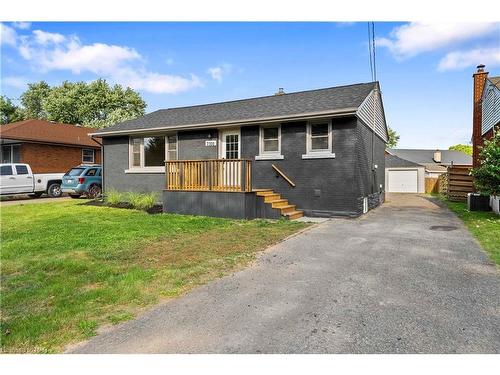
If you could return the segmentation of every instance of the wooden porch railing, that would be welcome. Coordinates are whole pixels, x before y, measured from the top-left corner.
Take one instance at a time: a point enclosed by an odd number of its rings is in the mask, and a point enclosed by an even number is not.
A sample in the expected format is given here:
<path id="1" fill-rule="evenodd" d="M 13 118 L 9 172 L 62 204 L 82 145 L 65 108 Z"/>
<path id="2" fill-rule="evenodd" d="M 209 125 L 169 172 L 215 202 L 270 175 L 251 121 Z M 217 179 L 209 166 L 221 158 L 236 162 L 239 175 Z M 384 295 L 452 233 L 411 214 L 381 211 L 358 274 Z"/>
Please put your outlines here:
<path id="1" fill-rule="evenodd" d="M 188 160 L 166 161 L 166 190 L 211 191 L 241 191 L 248 192 L 252 190 L 251 161 L 246 159 L 209 159 L 205 160 Z"/>

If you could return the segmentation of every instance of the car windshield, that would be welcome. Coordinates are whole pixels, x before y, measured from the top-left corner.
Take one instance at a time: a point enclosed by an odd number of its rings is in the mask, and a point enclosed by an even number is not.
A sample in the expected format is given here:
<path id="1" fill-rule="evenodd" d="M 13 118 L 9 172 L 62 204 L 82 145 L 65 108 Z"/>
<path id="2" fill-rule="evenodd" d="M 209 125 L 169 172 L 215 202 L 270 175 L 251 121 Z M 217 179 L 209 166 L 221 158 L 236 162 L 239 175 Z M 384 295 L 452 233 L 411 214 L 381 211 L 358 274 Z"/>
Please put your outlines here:
<path id="1" fill-rule="evenodd" d="M 84 168 L 74 168 L 67 172 L 66 175 L 73 176 L 77 176 L 81 175 L 84 170 Z"/>

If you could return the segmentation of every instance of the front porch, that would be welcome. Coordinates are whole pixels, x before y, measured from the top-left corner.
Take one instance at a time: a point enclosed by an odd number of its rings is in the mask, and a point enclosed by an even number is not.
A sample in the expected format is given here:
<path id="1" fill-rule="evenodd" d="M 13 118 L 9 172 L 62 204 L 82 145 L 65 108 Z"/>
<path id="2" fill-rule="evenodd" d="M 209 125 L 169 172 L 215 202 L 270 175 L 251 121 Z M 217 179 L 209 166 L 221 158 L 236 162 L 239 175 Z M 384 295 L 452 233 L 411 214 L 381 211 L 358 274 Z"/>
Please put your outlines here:
<path id="1" fill-rule="evenodd" d="M 165 166 L 166 172 L 166 180 L 163 195 L 163 207 L 165 212 L 230 218 L 247 219 L 263 218 L 276 219 L 283 217 L 290 219 L 296 219 L 303 216 L 303 212 L 298 210 L 279 194 L 271 189 L 252 189 L 252 161 L 248 159 L 207 159 L 205 160 L 185 160 L 167 161 Z"/>

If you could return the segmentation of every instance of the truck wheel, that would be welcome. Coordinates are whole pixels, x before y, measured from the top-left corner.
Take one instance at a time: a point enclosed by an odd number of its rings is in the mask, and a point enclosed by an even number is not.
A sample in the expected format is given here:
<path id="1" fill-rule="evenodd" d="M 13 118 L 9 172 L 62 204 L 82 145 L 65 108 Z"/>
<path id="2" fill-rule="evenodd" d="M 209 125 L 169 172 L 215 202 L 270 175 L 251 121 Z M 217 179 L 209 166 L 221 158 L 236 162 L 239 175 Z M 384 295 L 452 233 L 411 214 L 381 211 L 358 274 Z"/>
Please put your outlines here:
<path id="1" fill-rule="evenodd" d="M 70 197 L 74 199 L 76 199 L 80 198 L 80 195 L 78 194 L 69 194 Z"/>
<path id="2" fill-rule="evenodd" d="M 29 197 L 32 198 L 40 198 L 43 193 L 44 192 L 36 192 L 32 194 L 29 194 Z"/>
<path id="3" fill-rule="evenodd" d="M 89 187 L 89 189 L 87 195 L 89 198 L 94 199 L 100 196 L 102 191 L 101 192 L 101 187 L 98 185 L 93 185 Z"/>
<path id="4" fill-rule="evenodd" d="M 47 193 L 50 197 L 54 198 L 57 198 L 61 196 L 62 195 L 62 191 L 59 183 L 53 183 L 48 187 L 47 192 Z"/>

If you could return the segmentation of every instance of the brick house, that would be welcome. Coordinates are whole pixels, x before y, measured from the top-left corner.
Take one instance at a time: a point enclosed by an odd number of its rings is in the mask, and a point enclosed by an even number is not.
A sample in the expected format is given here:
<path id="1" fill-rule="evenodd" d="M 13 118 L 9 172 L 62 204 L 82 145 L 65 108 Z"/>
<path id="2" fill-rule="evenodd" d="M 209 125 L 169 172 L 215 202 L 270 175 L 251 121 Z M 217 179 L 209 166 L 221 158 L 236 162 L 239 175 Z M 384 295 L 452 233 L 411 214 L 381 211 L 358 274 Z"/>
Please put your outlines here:
<path id="1" fill-rule="evenodd" d="M 496 127 L 500 122 L 500 76 L 494 77 L 488 77 L 489 73 L 484 70 L 485 65 L 477 65 L 477 71 L 473 76 L 473 131 L 472 135 L 473 151 L 473 167 L 479 167 L 479 157 L 480 149 L 483 145 L 485 140 L 492 138 Z"/>
<path id="2" fill-rule="evenodd" d="M 101 145 L 88 135 L 93 129 L 72 125 L 34 119 L 30 119 L 0 126 L 0 163 L 29 163 L 34 173 L 60 173 L 65 172 L 75 166 L 83 163 L 88 164 L 101 164 Z"/>

